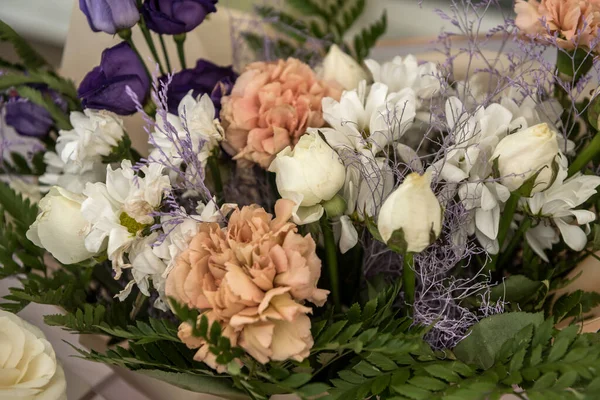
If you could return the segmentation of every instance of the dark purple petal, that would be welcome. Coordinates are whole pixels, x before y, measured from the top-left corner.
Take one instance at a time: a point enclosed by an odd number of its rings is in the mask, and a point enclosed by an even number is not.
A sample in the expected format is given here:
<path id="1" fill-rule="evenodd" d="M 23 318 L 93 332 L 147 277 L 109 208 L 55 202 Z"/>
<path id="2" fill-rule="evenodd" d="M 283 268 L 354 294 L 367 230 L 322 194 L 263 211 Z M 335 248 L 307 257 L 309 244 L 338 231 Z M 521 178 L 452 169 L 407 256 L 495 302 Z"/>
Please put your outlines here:
<path id="1" fill-rule="evenodd" d="M 18 100 L 14 101 L 9 101 L 6 105 L 6 111 L 5 120 L 8 125 L 13 127 L 19 135 L 42 138 L 48 134 L 53 124 L 53 121 L 48 111 L 43 107 L 29 101 L 23 100 Z"/>
<path id="2" fill-rule="evenodd" d="M 149 29 L 158 33 L 174 35 L 191 31 L 202 23 L 208 13 L 216 12 L 216 6 L 217 0 L 148 0 L 143 4 L 142 12 L 145 21 Z"/>
<path id="3" fill-rule="evenodd" d="M 78 89 L 78 94 L 84 107 L 109 110 L 121 115 L 131 114 L 136 112 L 135 104 L 125 92 L 125 87 L 129 85 L 141 101 L 147 96 L 150 88 L 150 80 L 143 65 L 135 53 L 126 42 L 122 43 L 106 50 L 102 54 L 100 66 L 96 67 L 85 76 Z"/>
<path id="4" fill-rule="evenodd" d="M 171 83 L 168 88 L 167 101 L 169 112 L 173 113 L 177 113 L 178 106 L 182 98 L 192 90 L 195 97 L 201 94 L 210 94 L 217 111 L 217 116 L 220 109 L 220 99 L 223 94 L 222 91 L 229 92 L 237 77 L 231 66 L 222 67 L 200 58 L 194 68 L 183 70 L 173 75 Z M 166 78 L 162 76 L 161 80 L 166 82 Z"/>
<path id="5" fill-rule="evenodd" d="M 119 30 L 133 27 L 139 19 L 139 13 L 136 5 L 135 0 L 80 0 L 79 5 L 81 10 L 86 16 L 91 29 L 96 32 L 101 31 L 111 34 L 116 34 Z"/>

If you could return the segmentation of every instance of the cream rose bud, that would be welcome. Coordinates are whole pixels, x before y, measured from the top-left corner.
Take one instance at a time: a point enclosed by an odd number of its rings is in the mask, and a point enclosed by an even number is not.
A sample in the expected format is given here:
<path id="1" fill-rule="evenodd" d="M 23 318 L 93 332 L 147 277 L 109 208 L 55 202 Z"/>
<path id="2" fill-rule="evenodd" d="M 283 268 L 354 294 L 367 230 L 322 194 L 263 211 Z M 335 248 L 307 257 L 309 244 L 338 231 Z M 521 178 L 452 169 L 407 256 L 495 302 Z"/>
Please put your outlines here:
<path id="1" fill-rule="evenodd" d="M 40 247 L 44 248 L 63 264 L 73 264 L 87 259 L 95 255 L 85 248 L 84 241 L 88 228 L 88 223 L 81 214 L 81 205 L 86 197 L 55 186 L 49 192 L 38 204 L 40 211 L 35 221 L 30 227 L 26 234 L 27 238 Z"/>
<path id="2" fill-rule="evenodd" d="M 11 400 L 66 400 L 66 382 L 63 368 L 58 364 L 52 345 L 46 340 L 42 331 L 13 314 L 0 310 L 0 399 Z"/>
<path id="3" fill-rule="evenodd" d="M 501 183 L 511 191 L 516 191 L 532 176 L 539 172 L 531 194 L 543 191 L 550 186 L 553 174 L 552 164 L 559 153 L 558 143 L 556 133 L 549 128 L 548 124 L 542 123 L 507 136 L 499 142 L 492 156 L 491 161 L 497 160 Z"/>
<path id="4" fill-rule="evenodd" d="M 276 173 L 276 183 L 279 194 L 286 199 L 298 199 L 302 196 L 300 207 L 310 207 L 333 198 L 345 183 L 345 168 L 338 155 L 321 137 L 317 130 L 310 130 L 307 134 L 303 135 L 292 151 L 289 146 L 277 154 L 276 158 L 269 167 L 269 171 Z"/>
<path id="5" fill-rule="evenodd" d="M 324 59 L 320 72 L 321 78 L 326 81 L 336 81 L 346 90 L 351 90 L 356 89 L 360 81 L 368 79 L 368 76 L 365 70 L 350 56 L 342 51 L 338 46 L 334 44 L 330 48 L 328 53 Z"/>
<path id="6" fill-rule="evenodd" d="M 405 178 L 403 182 L 384 202 L 379 212 L 377 225 L 379 232 L 386 243 L 390 240 L 394 232 L 402 229 L 408 252 L 419 253 L 432 243 L 432 238 L 437 238 L 441 232 L 442 216 L 442 208 L 431 188 L 431 173 L 420 174 L 412 173 Z"/>

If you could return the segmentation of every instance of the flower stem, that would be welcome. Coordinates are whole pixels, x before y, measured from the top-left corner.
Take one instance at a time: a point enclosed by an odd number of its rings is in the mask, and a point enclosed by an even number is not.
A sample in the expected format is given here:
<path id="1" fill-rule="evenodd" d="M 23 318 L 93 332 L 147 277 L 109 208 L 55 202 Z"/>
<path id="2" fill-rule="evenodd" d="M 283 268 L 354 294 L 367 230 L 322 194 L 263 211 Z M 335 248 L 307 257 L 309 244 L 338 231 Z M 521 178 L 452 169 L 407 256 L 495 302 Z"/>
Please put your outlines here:
<path id="1" fill-rule="evenodd" d="M 170 72 L 172 71 L 169 57 L 164 40 L 163 35 L 159 35 L 159 38 L 163 53 L 165 62 L 166 63 L 167 71 Z"/>
<path id="2" fill-rule="evenodd" d="M 407 315 L 412 315 L 415 298 L 416 278 L 414 267 L 414 256 L 412 252 L 407 252 L 403 257 L 403 269 L 402 274 L 404 291 L 405 295 L 405 302 L 407 305 Z"/>
<path id="3" fill-rule="evenodd" d="M 570 164 L 568 171 L 568 176 L 571 176 L 580 171 L 587 166 L 587 165 L 596 155 L 600 154 L 600 132 L 597 132 L 593 139 L 590 142 L 578 155 L 574 161 Z"/>
<path id="4" fill-rule="evenodd" d="M 509 259 L 514 252 L 519 243 L 521 243 L 521 239 L 522 237 L 532 225 L 532 221 L 530 218 L 526 218 L 521 224 L 505 250 L 499 257 L 499 264 L 502 265 L 509 260 Z"/>
<path id="5" fill-rule="evenodd" d="M 140 28 L 146 42 L 155 60 L 159 67 L 160 72 L 163 76 L 165 73 L 164 69 L 160 61 L 158 53 L 150 32 L 146 25 L 142 17 L 139 23 Z"/>
<path id="6" fill-rule="evenodd" d="M 186 69 L 186 62 L 185 58 L 184 45 L 186 39 L 186 35 L 187 34 L 183 33 L 182 34 L 174 35 L 174 40 L 177 46 L 177 49 L 180 62 L 181 66 L 182 69 Z"/>
<path id="7" fill-rule="evenodd" d="M 135 300 L 132 311 L 130 313 L 130 318 L 131 320 L 135 320 L 137 315 L 144 305 L 148 298 L 148 297 L 143 294 L 143 293 L 139 292 Z"/>
<path id="8" fill-rule="evenodd" d="M 508 233 L 516 210 L 519 202 L 520 196 L 517 192 L 513 192 L 507 202 L 506 202 L 504 210 L 502 212 L 502 218 L 500 219 L 498 235 L 497 238 L 500 251 L 503 246 L 504 241 Z M 491 263 L 490 261 L 485 267 L 485 272 L 495 271 L 498 260 L 498 253 L 492 257 Z"/>
<path id="9" fill-rule="evenodd" d="M 320 220 L 320 223 L 324 238 L 325 251 L 326 255 L 326 261 L 329 273 L 330 284 L 334 305 L 336 311 L 341 311 L 341 307 L 339 287 L 339 277 L 338 270 L 337 251 L 333 231 L 325 212 Z"/>
<path id="10" fill-rule="evenodd" d="M 212 154 L 208 159 L 208 166 L 210 170 L 213 182 L 215 189 L 215 195 L 217 203 L 220 204 L 223 197 L 223 185 L 220 170 L 218 163 L 218 158 L 217 154 Z"/>

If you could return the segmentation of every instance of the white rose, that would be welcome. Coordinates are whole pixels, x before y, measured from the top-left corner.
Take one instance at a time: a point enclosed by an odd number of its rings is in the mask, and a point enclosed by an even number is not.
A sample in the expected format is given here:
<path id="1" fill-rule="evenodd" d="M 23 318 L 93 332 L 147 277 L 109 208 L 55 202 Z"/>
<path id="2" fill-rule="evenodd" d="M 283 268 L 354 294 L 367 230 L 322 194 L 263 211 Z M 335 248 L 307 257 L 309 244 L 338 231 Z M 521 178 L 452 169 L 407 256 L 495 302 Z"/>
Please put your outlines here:
<path id="1" fill-rule="evenodd" d="M 328 81 L 335 80 L 346 90 L 351 90 L 356 89 L 361 81 L 368 79 L 368 75 L 364 69 L 350 56 L 342 51 L 338 46 L 334 44 L 330 48 L 328 53 L 323 61 L 322 68 L 320 72 L 321 78 Z"/>
<path id="2" fill-rule="evenodd" d="M 553 173 L 552 164 L 559 153 L 559 149 L 556 134 L 546 123 L 542 123 L 516 133 L 507 136 L 499 142 L 491 158 L 492 162 L 497 158 L 499 172 L 502 184 L 512 192 L 520 188 L 524 182 L 539 172 L 531 194 L 541 192 L 550 186 Z"/>
<path id="3" fill-rule="evenodd" d="M 381 208 L 378 217 L 378 228 L 383 240 L 387 243 L 395 231 L 402 230 L 407 247 L 407 252 L 419 253 L 432 243 L 432 237 L 437 238 L 441 232 L 442 216 L 442 208 L 431 188 L 431 172 L 423 175 L 412 173 L 406 177 L 401 185 L 386 199 Z"/>
<path id="4" fill-rule="evenodd" d="M 88 224 L 81 214 L 81 204 L 85 200 L 85 196 L 73 193 L 60 187 L 53 187 L 49 192 L 39 203 L 40 212 L 35 221 L 30 227 L 25 236 L 35 244 L 47 250 L 59 261 L 64 264 L 73 264 L 87 259 L 95 255 L 85 248 L 84 241 L 88 228 Z"/>
<path id="5" fill-rule="evenodd" d="M 345 179 L 345 168 L 338 155 L 321 137 L 317 130 L 309 130 L 309 132 L 302 136 L 292 151 L 289 146 L 280 152 L 270 166 L 269 171 L 276 173 L 276 183 L 278 191 L 282 198 L 293 200 L 300 207 L 305 209 L 299 211 L 295 217 L 296 223 L 308 223 L 319 219 L 323 212 L 321 202 L 332 199 L 344 185 Z"/>
<path id="6" fill-rule="evenodd" d="M 58 364 L 52 345 L 46 340 L 42 331 L 13 314 L 0 310 L 0 399 L 7 400 L 66 400 L 66 382 L 63 368 Z"/>

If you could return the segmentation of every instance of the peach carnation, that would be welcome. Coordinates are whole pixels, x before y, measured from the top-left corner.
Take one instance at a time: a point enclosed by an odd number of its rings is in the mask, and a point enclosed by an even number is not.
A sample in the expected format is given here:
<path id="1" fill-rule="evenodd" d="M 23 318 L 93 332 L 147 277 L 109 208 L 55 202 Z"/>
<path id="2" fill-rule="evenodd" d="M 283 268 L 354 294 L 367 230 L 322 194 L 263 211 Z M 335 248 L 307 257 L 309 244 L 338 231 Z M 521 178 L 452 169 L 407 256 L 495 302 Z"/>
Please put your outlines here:
<path id="1" fill-rule="evenodd" d="M 264 209 L 254 205 L 235 210 L 230 217 L 227 227 L 222 229 L 217 223 L 201 223 L 198 233 L 192 240 L 188 248 L 178 259 L 166 282 L 166 295 L 189 307 L 205 311 L 209 320 L 222 323 L 223 333 L 262 364 L 272 360 L 282 361 L 290 358 L 300 361 L 307 357 L 313 344 L 310 328 L 310 319 L 305 315 L 313 311 L 303 303 L 309 301 L 319 306 L 325 303 L 328 291 L 316 288 L 321 272 L 321 260 L 316 256 L 316 244 L 310 235 L 302 236 L 298 234 L 296 225 L 288 221 L 294 207 L 294 202 L 281 199 L 275 206 L 276 218 L 272 218 Z M 200 348 L 194 358 L 220 370 L 206 343 L 191 335 L 191 326 L 184 323 L 179 327 L 179 337 L 191 348 Z"/>
<path id="2" fill-rule="evenodd" d="M 598 29 L 600 29 L 600 0 L 516 0 L 515 9 L 517 15 L 515 22 L 517 26 L 523 33 L 541 38 L 553 36 L 558 33 L 557 43 L 564 49 L 574 49 L 576 45 L 585 47 L 589 49 L 599 51 L 600 47 L 598 41 Z"/>
<path id="3" fill-rule="evenodd" d="M 342 94 L 338 83 L 327 83 L 318 79 L 312 69 L 307 65 L 293 58 L 272 63 L 258 62 L 250 64 L 237 80 L 229 96 L 223 97 L 221 117 L 225 132 L 224 148 L 237 159 L 244 159 L 260 164 L 263 168 L 267 168 L 278 152 L 289 146 L 294 146 L 308 127 L 322 127 L 325 123 L 322 116 L 321 101 L 324 97 L 334 97 L 337 101 Z"/>

